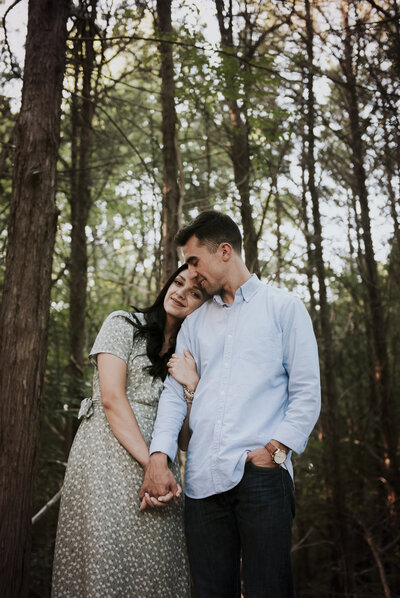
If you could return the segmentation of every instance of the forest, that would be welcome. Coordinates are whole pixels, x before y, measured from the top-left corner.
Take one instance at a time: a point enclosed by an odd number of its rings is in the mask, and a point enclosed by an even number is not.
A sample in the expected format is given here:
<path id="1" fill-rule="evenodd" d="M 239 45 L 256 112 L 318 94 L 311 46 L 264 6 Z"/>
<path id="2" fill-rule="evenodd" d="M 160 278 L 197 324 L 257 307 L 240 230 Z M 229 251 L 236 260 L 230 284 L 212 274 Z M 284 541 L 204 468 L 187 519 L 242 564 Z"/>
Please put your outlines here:
<path id="1" fill-rule="evenodd" d="M 49 598 L 59 499 L 67 458 L 78 425 L 77 414 L 81 400 L 91 394 L 92 369 L 87 356 L 102 322 L 111 311 L 149 304 L 162 283 L 182 260 L 173 241 L 177 229 L 209 207 L 229 214 L 242 228 L 246 266 L 264 282 L 291 291 L 305 302 L 313 322 L 319 348 L 322 386 L 322 413 L 304 454 L 295 457 L 296 509 L 292 553 L 297 598 L 394 598 L 400 595 L 400 521 L 399 430 L 400 354 L 400 6 L 396 0 L 32 0 L 27 8 L 27 35 L 18 43 L 13 37 L 18 6 L 27 0 L 8 1 L 1 4 L 0 129 L 0 282 L 2 297 L 0 316 L 0 562 L 2 596 Z M 25 44 L 24 61 L 14 52 L 17 43 Z"/>

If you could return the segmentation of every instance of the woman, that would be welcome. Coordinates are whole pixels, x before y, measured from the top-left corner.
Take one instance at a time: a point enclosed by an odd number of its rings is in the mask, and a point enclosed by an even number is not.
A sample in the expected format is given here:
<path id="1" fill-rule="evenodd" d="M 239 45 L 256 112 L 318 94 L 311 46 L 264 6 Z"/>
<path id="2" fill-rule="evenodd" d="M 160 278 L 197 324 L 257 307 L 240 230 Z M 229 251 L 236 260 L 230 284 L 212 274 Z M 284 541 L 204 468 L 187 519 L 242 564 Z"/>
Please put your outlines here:
<path id="1" fill-rule="evenodd" d="M 160 508 L 140 510 L 138 494 L 149 457 L 148 450 L 163 380 L 167 372 L 167 364 L 173 352 L 176 336 L 184 318 L 202 304 L 206 298 L 183 265 L 168 281 L 152 306 L 135 314 L 120 311 L 111 313 L 103 324 L 89 356 L 94 365 L 93 398 L 82 401 L 80 416 L 84 416 L 73 443 L 66 472 L 60 509 L 54 560 L 52 598 L 97 598 L 104 597 L 167 598 L 185 598 L 190 596 L 189 578 L 183 529 L 183 504 L 153 502 Z M 194 361 L 187 359 L 183 373 L 179 368 L 181 382 L 193 379 Z M 179 465 L 176 461 L 169 466 L 179 481 Z"/>

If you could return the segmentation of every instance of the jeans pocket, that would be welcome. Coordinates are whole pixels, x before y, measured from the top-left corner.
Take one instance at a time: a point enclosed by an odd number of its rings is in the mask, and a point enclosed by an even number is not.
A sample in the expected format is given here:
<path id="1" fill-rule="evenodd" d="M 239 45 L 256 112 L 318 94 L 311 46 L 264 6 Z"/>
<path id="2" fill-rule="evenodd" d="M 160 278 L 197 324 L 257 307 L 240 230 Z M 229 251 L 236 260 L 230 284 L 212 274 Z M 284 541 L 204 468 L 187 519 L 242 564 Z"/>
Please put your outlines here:
<path id="1" fill-rule="evenodd" d="M 281 470 L 281 468 L 278 464 L 276 467 L 265 467 L 257 465 L 250 461 L 246 462 L 246 468 L 250 469 L 251 470 L 257 471 L 268 474 L 269 475 L 273 473 Z"/>

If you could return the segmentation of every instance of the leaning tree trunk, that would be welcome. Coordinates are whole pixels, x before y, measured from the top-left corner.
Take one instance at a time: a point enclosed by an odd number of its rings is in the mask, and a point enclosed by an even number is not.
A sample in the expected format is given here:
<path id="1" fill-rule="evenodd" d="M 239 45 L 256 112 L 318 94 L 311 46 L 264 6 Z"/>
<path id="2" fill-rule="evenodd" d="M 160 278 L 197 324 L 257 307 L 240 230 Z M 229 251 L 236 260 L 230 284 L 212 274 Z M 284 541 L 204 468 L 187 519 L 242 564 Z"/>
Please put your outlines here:
<path id="1" fill-rule="evenodd" d="M 161 58 L 161 68 L 160 72 L 162 84 L 161 92 L 162 114 L 163 166 L 162 207 L 162 235 L 163 249 L 162 276 L 164 283 L 178 265 L 178 256 L 174 238 L 179 227 L 181 195 L 178 183 L 178 163 L 177 140 L 177 119 L 175 105 L 175 88 L 172 46 L 168 39 L 172 33 L 171 10 L 171 0 L 157 0 L 157 7 L 158 27 L 161 40 L 159 44 L 159 50 Z"/>
<path id="2" fill-rule="evenodd" d="M 306 111 L 307 127 L 307 150 L 305 158 L 308 175 L 308 188 L 311 199 L 314 231 L 313 239 L 315 248 L 314 253 L 314 261 L 318 282 L 320 312 L 321 350 L 322 355 L 325 405 L 322 415 L 323 428 L 327 446 L 326 484 L 332 499 L 332 513 L 331 528 L 333 536 L 333 555 L 336 565 L 337 573 L 332 580 L 332 588 L 341 595 L 346 596 L 351 595 L 351 581 L 352 577 L 349 565 L 348 535 L 346 523 L 346 515 L 343 469 L 340 458 L 338 411 L 338 392 L 337 388 L 334 345 L 330 316 L 330 308 L 327 297 L 326 274 L 323 254 L 321 218 L 318 193 L 315 181 L 315 138 L 314 134 L 315 116 L 313 26 L 309 0 L 305 0 L 306 18 L 306 35 L 307 69 L 306 79 L 307 93 Z"/>
<path id="3" fill-rule="evenodd" d="M 371 233 L 371 225 L 364 159 L 364 150 L 358 103 L 358 92 L 353 67 L 352 31 L 349 26 L 348 13 L 348 0 L 342 0 L 342 8 L 344 32 L 344 54 L 342 62 L 342 66 L 346 82 L 345 88 L 350 127 L 350 147 L 352 155 L 355 189 L 359 201 L 363 241 L 365 254 L 365 266 L 366 274 L 365 279 L 368 295 L 370 316 L 375 355 L 374 376 L 378 392 L 379 400 L 384 457 L 382 461 L 390 490 L 388 498 L 392 508 L 398 511 L 400 507 L 400 482 L 398 474 L 399 466 L 399 460 L 397 452 L 398 434 L 395 415 L 396 411 L 395 401 L 390 378 L 390 369 L 384 308 L 381 297 L 380 282 L 374 252 Z"/>
<path id="4" fill-rule="evenodd" d="M 27 595 L 29 568 L 33 483 L 38 442 L 38 415 L 46 358 L 48 317 L 50 297 L 52 259 L 58 213 L 55 202 L 56 162 L 59 142 L 60 108 L 65 61 L 66 23 L 69 11 L 69 0 L 36 0 L 29 3 L 24 79 L 21 110 L 16 127 L 13 183 L 8 234 L 8 246 L 3 298 L 0 314 L 0 361 L 2 369 L 0 383 L 0 456 L 0 536 L 1 572 L 0 585 L 3 597 L 14 598 Z"/>

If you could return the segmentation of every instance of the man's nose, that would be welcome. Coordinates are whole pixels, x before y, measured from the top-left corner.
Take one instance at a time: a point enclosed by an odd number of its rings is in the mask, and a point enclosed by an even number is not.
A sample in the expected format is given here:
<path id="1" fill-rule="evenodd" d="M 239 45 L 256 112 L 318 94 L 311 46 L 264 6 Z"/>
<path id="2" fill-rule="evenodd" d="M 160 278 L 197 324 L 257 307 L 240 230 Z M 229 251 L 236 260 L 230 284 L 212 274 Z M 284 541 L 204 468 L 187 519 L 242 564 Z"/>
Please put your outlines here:
<path id="1" fill-rule="evenodd" d="M 191 279 L 193 279 L 197 277 L 197 271 L 194 265 L 190 264 L 188 264 L 188 272 Z"/>

